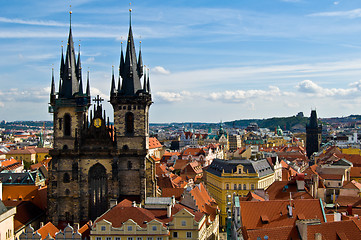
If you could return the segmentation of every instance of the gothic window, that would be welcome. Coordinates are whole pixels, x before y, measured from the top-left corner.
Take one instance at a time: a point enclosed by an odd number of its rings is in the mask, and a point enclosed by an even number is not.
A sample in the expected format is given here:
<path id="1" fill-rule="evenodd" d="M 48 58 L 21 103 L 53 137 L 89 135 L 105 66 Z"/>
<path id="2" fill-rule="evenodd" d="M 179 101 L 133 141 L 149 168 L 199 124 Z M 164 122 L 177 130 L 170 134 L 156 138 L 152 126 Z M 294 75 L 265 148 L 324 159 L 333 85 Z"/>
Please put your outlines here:
<path id="1" fill-rule="evenodd" d="M 63 147 L 63 150 L 67 150 L 68 148 L 67 144 L 66 146 L 65 144 Z"/>
<path id="2" fill-rule="evenodd" d="M 128 161 L 127 166 L 128 170 L 131 170 L 132 168 L 132 162 L 130 161 Z"/>
<path id="3" fill-rule="evenodd" d="M 72 178 L 73 180 L 77 180 L 78 178 L 78 163 L 73 163 L 72 166 Z"/>
<path id="4" fill-rule="evenodd" d="M 125 117 L 126 129 L 126 133 L 129 134 L 135 133 L 134 132 L 134 114 L 130 112 L 129 112 L 127 113 L 126 113 Z"/>
<path id="5" fill-rule="evenodd" d="M 246 184 L 243 185 L 243 190 L 247 190 Z"/>
<path id="6" fill-rule="evenodd" d="M 68 173 L 64 173 L 63 178 L 63 183 L 69 183 L 70 181 L 70 177 Z"/>
<path id="7" fill-rule="evenodd" d="M 62 130 L 62 118 L 59 118 L 59 130 Z"/>
<path id="8" fill-rule="evenodd" d="M 69 114 L 65 114 L 64 117 L 64 135 L 66 136 L 70 136 L 71 134 L 71 118 Z"/>
<path id="9" fill-rule="evenodd" d="M 89 186 L 89 216 L 91 220 L 94 220 L 108 209 L 107 202 L 108 204 L 107 191 L 107 176 L 105 167 L 99 163 L 97 163 L 90 168 L 88 176 Z"/>

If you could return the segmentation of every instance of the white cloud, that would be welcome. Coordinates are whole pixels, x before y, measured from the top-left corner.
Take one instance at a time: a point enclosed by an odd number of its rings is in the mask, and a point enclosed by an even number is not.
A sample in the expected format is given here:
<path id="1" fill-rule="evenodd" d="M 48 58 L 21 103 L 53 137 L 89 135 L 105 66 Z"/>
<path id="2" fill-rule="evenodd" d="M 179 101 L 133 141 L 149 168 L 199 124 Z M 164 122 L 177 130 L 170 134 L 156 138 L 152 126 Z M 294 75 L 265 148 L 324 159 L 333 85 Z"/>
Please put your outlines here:
<path id="1" fill-rule="evenodd" d="M 296 89 L 298 89 L 298 91 L 312 95 L 315 95 L 319 97 L 345 96 L 349 96 L 351 94 L 355 93 L 360 90 L 361 85 L 361 81 L 354 83 L 350 84 L 350 88 L 345 89 L 343 88 L 324 88 L 322 87 L 310 80 L 305 80 L 301 82 L 300 82 L 296 85 Z"/>
<path id="2" fill-rule="evenodd" d="M 347 11 L 342 11 L 324 12 L 314 13 L 307 16 L 329 17 L 338 17 L 355 18 L 360 18 L 361 16 L 361 9 L 359 8 L 357 9 L 355 9 Z"/>
<path id="3" fill-rule="evenodd" d="M 170 71 L 165 69 L 166 68 L 159 66 L 155 66 L 157 67 L 152 68 L 152 73 L 156 74 L 169 75 L 170 73 Z"/>
<path id="4" fill-rule="evenodd" d="M 168 102 L 170 103 L 175 102 L 179 102 L 183 101 L 186 97 L 190 97 L 191 96 L 190 92 L 184 91 L 178 93 L 176 92 L 158 92 L 155 94 L 157 99 L 161 102 Z"/>

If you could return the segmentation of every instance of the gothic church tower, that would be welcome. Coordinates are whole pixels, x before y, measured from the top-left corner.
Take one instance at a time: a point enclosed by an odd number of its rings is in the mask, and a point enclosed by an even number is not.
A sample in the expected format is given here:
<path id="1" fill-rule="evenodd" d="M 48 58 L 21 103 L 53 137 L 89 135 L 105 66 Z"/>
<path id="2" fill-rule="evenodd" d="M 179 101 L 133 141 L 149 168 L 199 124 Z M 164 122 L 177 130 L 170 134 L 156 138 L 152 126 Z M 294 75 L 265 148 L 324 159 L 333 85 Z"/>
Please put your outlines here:
<path id="1" fill-rule="evenodd" d="M 86 92 L 83 91 L 80 58 L 80 51 L 76 62 L 71 26 L 70 28 L 66 56 L 61 55 L 59 92 L 55 92 L 54 74 L 52 80 L 49 112 L 53 113 L 54 125 L 54 149 L 49 152 L 52 158 L 49 168 L 48 203 L 48 220 L 61 227 L 69 223 L 78 223 L 83 224 L 90 220 L 94 220 L 108 209 L 112 202 L 126 199 L 143 202 L 147 196 L 155 196 L 156 191 L 155 165 L 153 160 L 147 156 L 149 141 L 149 108 L 152 103 L 150 91 L 149 77 L 143 76 L 143 68 L 141 51 L 137 60 L 131 26 L 130 24 L 125 60 L 122 50 L 118 87 L 115 87 L 114 71 L 113 71 L 110 101 L 114 109 L 114 126 L 110 124 L 101 103 L 103 99 L 98 96 L 94 99 L 94 107 L 88 117 L 88 110 L 91 104 L 89 81 L 89 74 L 88 76 Z M 142 77 L 144 82 L 142 87 L 140 82 Z"/>
<path id="2" fill-rule="evenodd" d="M 311 113 L 308 124 L 306 126 L 306 150 L 308 158 L 310 159 L 310 158 L 314 152 L 318 152 L 319 151 L 322 139 L 322 125 L 318 123 L 316 110 L 312 110 Z"/>
<path id="3" fill-rule="evenodd" d="M 118 87 L 115 87 L 115 82 L 112 78 L 110 102 L 114 110 L 114 126 L 116 130 L 116 134 L 117 148 L 119 152 L 119 164 L 118 168 L 120 180 L 120 195 L 128 198 L 134 198 L 141 201 L 147 196 L 154 196 L 156 187 L 154 172 L 154 163 L 146 157 L 149 147 L 149 108 L 152 102 L 149 79 L 143 71 L 143 67 L 141 50 L 139 50 L 138 60 L 136 55 L 132 30 L 131 21 L 130 22 L 125 58 L 124 60 L 123 48 L 121 51 Z M 143 76 L 143 87 L 140 81 Z"/>

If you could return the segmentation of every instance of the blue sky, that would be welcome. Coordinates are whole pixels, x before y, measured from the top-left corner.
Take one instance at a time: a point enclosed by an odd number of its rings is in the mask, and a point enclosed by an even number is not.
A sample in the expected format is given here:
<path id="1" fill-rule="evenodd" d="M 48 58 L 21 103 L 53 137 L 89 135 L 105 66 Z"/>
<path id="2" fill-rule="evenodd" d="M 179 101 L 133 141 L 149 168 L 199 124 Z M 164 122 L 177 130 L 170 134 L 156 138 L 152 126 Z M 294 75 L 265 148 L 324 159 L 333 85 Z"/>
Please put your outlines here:
<path id="1" fill-rule="evenodd" d="M 359 0 L 316 0 L 244 0 L 240 1 L 186 0 L 169 1 L 159 0 L 132 1 L 132 24 L 135 41 L 142 41 L 143 62 L 150 68 L 153 102 L 150 112 L 151 122 L 214 122 L 253 118 L 263 118 L 294 115 L 302 111 L 307 115 L 316 107 L 319 117 L 346 116 L 352 114 L 361 114 L 361 5 Z M 108 101 L 109 97 L 112 65 L 119 66 L 120 42 L 127 37 L 129 22 L 129 3 L 125 1 L 106 0 L 102 1 L 83 0 L 71 1 L 26 1 L 14 0 L 0 2 L 0 120 L 52 120 L 48 110 L 51 75 L 51 67 L 55 68 L 56 84 L 58 80 L 62 40 L 66 44 L 69 27 L 69 5 L 72 5 L 72 24 L 74 41 L 77 46 L 80 39 L 83 76 L 90 70 L 91 94 L 95 96 L 99 94 Z M 106 102 L 107 115 L 113 115 L 110 104 Z"/>

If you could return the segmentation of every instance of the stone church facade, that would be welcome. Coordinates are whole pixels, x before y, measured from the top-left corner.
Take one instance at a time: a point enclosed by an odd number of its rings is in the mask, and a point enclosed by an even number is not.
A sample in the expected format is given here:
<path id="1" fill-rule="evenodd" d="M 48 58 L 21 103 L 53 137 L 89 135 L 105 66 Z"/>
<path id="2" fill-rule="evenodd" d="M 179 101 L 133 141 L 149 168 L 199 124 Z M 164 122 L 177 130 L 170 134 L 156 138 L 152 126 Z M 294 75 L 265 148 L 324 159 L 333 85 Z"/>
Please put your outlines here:
<path id="1" fill-rule="evenodd" d="M 111 82 L 110 102 L 114 110 L 114 125 L 110 124 L 105 112 L 102 108 L 102 99 L 98 96 L 93 99 L 94 103 L 92 108 L 88 74 L 86 88 L 83 92 L 82 71 L 79 51 L 77 58 L 75 52 L 71 25 L 65 59 L 63 53 L 61 54 L 59 92 L 55 91 L 54 74 L 52 78 L 49 112 L 53 114 L 54 130 L 54 149 L 50 152 L 52 159 L 49 169 L 48 202 L 48 220 L 59 226 L 68 223 L 83 223 L 89 220 L 94 220 L 108 209 L 112 202 L 119 201 L 125 198 L 139 202 L 143 202 L 146 197 L 154 197 L 156 193 L 155 165 L 151 158 L 147 157 L 149 145 L 149 108 L 152 102 L 149 79 L 143 71 L 142 55 L 140 49 L 138 59 L 135 50 L 131 24 L 130 24 L 126 52 L 121 52 L 118 83 L 115 82 L 114 71 Z"/>

